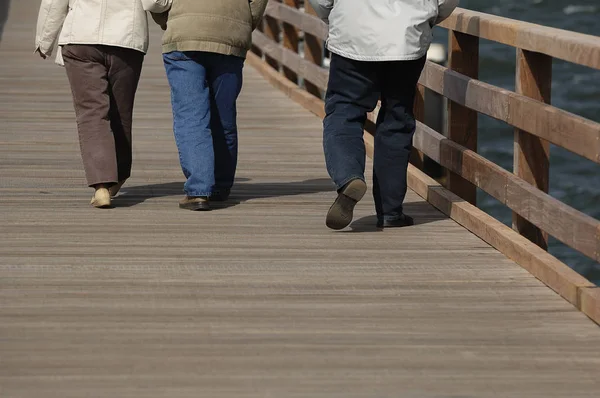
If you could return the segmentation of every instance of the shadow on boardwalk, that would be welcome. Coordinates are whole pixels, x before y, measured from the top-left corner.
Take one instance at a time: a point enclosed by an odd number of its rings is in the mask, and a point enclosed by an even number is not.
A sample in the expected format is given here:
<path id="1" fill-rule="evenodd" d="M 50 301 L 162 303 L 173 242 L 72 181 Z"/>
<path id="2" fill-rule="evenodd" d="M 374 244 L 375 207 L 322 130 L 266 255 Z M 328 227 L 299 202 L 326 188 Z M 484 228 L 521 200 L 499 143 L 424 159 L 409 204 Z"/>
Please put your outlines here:
<path id="1" fill-rule="evenodd" d="M 275 197 L 291 196 L 334 191 L 334 188 L 329 179 L 313 179 L 297 182 L 273 183 L 249 183 L 250 179 L 236 179 L 236 184 L 233 189 L 230 200 L 221 204 L 215 203 L 215 207 L 219 208 L 230 207 L 252 199 Z M 124 187 L 120 196 L 116 198 L 115 205 L 119 207 L 128 207 L 137 205 L 151 198 L 170 196 L 184 195 L 183 188 L 183 182 L 173 182 L 169 183 L 129 187 Z"/>
<path id="2" fill-rule="evenodd" d="M 247 201 L 261 198 L 282 197 L 327 192 L 331 192 L 331 199 L 334 200 L 334 187 L 329 179 L 325 178 L 293 182 L 269 183 L 251 183 L 249 179 L 237 178 L 230 199 L 226 202 L 214 202 L 210 205 L 216 210 L 235 206 Z M 157 184 L 127 187 L 123 188 L 122 193 L 115 200 L 115 206 L 120 207 L 131 207 L 140 204 L 149 199 L 170 196 L 183 196 L 183 182 L 170 182 L 172 183 Z M 404 205 L 405 212 L 415 218 L 415 224 L 420 225 L 448 218 L 440 212 L 432 213 L 430 205 L 426 202 L 411 202 Z M 359 218 L 351 224 L 351 229 L 344 231 L 349 233 L 377 231 L 376 224 L 376 215 Z"/>
<path id="3" fill-rule="evenodd" d="M 8 19 L 8 18 L 10 7 L 11 0 L 0 0 L 0 42 L 2 41 L 2 37 L 4 29 L 5 26 Z"/>

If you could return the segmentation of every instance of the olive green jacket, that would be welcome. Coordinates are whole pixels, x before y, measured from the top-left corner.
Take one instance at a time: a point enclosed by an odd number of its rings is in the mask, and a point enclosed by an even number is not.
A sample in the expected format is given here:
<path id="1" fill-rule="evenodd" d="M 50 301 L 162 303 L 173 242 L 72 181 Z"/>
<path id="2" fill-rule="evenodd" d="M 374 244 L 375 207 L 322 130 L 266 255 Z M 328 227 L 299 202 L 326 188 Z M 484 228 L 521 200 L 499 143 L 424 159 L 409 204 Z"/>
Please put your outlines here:
<path id="1" fill-rule="evenodd" d="M 173 0 L 172 6 L 168 13 L 160 14 L 153 14 L 154 19 L 164 30 L 162 52 L 167 53 L 174 51 L 203 51 L 245 57 L 251 45 L 253 31 L 261 21 L 267 5 L 268 0 Z"/>

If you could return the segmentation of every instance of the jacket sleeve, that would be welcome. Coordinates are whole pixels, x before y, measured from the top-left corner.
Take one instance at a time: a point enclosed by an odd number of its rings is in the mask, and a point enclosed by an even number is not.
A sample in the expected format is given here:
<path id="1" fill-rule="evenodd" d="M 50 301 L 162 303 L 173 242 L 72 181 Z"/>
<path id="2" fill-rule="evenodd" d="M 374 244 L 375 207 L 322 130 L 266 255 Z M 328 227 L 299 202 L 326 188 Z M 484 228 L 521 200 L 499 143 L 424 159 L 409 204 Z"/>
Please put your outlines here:
<path id="1" fill-rule="evenodd" d="M 268 0 L 247 0 L 249 1 L 252 17 L 252 29 L 254 30 L 257 28 L 263 17 L 267 6 Z"/>
<path id="2" fill-rule="evenodd" d="M 43 0 L 40 7 L 38 18 L 36 36 L 36 50 L 47 56 L 51 55 L 54 47 L 57 41 L 64 22 L 69 10 L 69 0 Z"/>
<path id="3" fill-rule="evenodd" d="M 173 0 L 141 0 L 144 10 L 154 13 L 163 13 L 169 10 L 172 6 Z"/>
<path id="4" fill-rule="evenodd" d="M 435 22 L 436 25 L 440 23 L 449 17 L 458 5 L 460 0 L 438 0 L 438 16 Z"/>
<path id="5" fill-rule="evenodd" d="M 311 5 L 317 14 L 325 23 L 329 24 L 329 16 L 334 5 L 334 0 L 309 0 Z"/>

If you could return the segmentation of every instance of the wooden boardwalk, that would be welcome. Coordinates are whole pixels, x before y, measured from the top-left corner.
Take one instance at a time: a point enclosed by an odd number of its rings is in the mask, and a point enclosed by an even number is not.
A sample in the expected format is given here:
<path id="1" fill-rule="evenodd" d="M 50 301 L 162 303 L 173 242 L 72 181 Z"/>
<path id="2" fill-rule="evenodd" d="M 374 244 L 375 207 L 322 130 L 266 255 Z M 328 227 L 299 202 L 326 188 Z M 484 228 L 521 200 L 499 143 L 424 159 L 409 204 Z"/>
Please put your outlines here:
<path id="1" fill-rule="evenodd" d="M 178 210 L 183 181 L 172 136 L 169 93 L 158 51 L 157 32 L 153 34 L 153 49 L 147 57 L 136 109 L 134 174 L 111 211 L 92 210 L 81 165 L 69 88 L 63 70 L 31 55 L 37 0 L 18 0 L 14 4 L 0 51 L 0 398 L 167 397 L 596 397 L 600 392 L 600 328 L 581 313 L 510 260 L 444 216 L 411 192 L 406 211 L 417 219 L 417 227 L 379 232 L 374 229 L 373 204 L 369 197 L 358 205 L 356 221 L 346 233 L 326 230 L 323 217 L 335 195 L 324 168 L 319 120 L 270 86 L 252 68 L 246 68 L 246 84 L 240 102 L 241 151 L 239 177 L 231 203 L 206 214 Z"/>

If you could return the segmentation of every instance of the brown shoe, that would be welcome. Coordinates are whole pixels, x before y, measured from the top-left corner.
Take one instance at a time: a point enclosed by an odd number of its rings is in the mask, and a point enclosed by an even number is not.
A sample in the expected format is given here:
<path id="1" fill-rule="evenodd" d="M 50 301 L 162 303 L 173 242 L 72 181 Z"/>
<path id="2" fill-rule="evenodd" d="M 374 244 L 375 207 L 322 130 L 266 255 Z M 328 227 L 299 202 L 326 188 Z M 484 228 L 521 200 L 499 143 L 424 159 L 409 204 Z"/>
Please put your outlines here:
<path id="1" fill-rule="evenodd" d="M 207 197 L 193 197 L 187 196 L 179 202 L 179 208 L 194 211 L 206 211 L 210 210 L 209 201 Z"/>
<path id="2" fill-rule="evenodd" d="M 329 229 L 340 230 L 348 226 L 352 222 L 354 208 L 359 201 L 363 198 L 367 190 L 366 183 L 360 179 L 354 179 L 346 184 L 339 192 L 338 196 L 328 212 L 326 219 L 326 224 Z"/>
<path id="3" fill-rule="evenodd" d="M 127 180 L 122 180 L 117 183 L 118 184 L 113 185 L 109 188 L 109 192 L 111 197 L 115 197 L 118 193 L 126 181 Z"/>
<path id="4" fill-rule="evenodd" d="M 93 197 L 91 201 L 91 205 L 97 208 L 111 208 L 111 199 L 110 194 L 107 188 L 97 188 Z"/>

